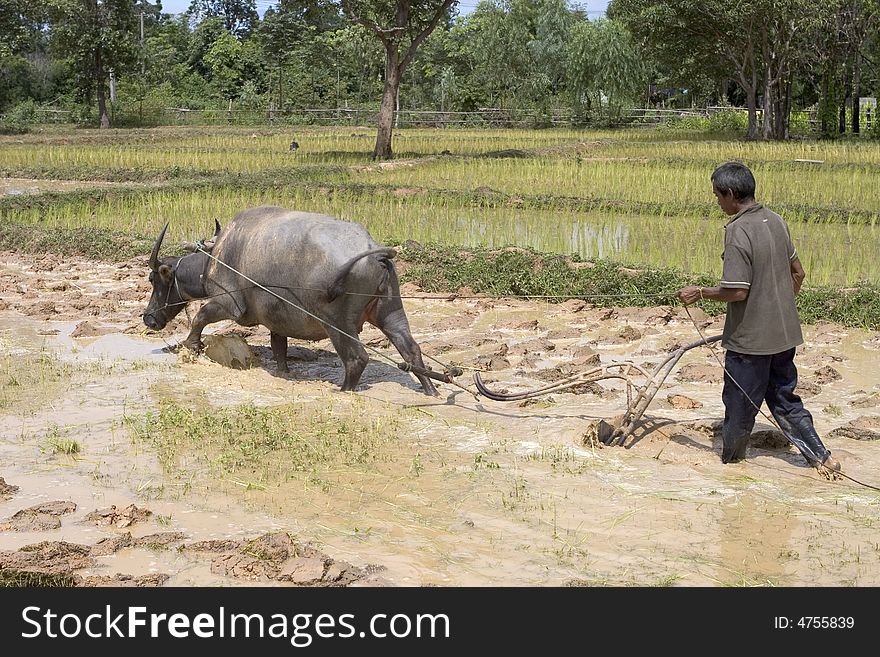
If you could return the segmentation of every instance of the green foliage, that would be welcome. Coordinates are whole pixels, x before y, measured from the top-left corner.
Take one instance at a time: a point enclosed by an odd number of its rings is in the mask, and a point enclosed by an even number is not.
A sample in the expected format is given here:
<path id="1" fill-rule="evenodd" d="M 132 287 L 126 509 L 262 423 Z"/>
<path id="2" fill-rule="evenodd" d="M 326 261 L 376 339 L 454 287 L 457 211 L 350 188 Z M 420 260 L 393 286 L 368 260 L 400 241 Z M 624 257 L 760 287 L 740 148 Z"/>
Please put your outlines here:
<path id="1" fill-rule="evenodd" d="M 675 115 L 666 119 L 663 127 L 668 130 L 675 131 L 689 132 L 706 131 L 710 130 L 710 122 L 709 118 L 701 116 L 685 115 Z"/>
<path id="2" fill-rule="evenodd" d="M 208 18 L 216 18 L 221 21 L 226 31 L 237 37 L 242 37 L 247 35 L 259 20 L 255 0 L 192 0 L 187 14 L 198 21 Z"/>
<path id="3" fill-rule="evenodd" d="M 110 260 L 122 259 L 149 252 L 155 237 L 134 237 L 123 232 L 86 227 L 69 230 L 58 228 L 47 229 L 42 227 L 3 222 L 0 226 L 0 249 L 30 253 L 54 253 L 65 255 L 83 256 L 97 259 Z"/>
<path id="4" fill-rule="evenodd" d="M 499 250 L 464 250 L 440 246 L 402 251 L 401 257 L 407 264 L 401 280 L 412 281 L 429 292 L 451 292 L 466 287 L 478 293 L 494 296 L 519 296 L 556 297 L 561 301 L 577 296 L 599 306 L 630 305 L 638 306 L 676 303 L 674 293 L 686 284 L 710 285 L 714 282 L 708 277 L 691 275 L 674 270 L 631 269 L 609 261 L 601 260 L 585 263 L 578 259 L 552 254 L 541 254 L 530 250 L 515 248 Z"/>
<path id="5" fill-rule="evenodd" d="M 129 0 L 104 0 L 99 5 L 87 0 L 47 0 L 52 21 L 51 40 L 53 49 L 58 56 L 71 60 L 78 90 L 83 98 L 90 98 L 97 88 L 99 107 L 105 95 L 110 71 L 115 71 L 117 77 L 134 68 L 137 61 L 137 23 L 133 3 Z M 102 127 L 110 127 L 108 118 L 105 114 L 100 117 Z"/>
<path id="6" fill-rule="evenodd" d="M 575 107 L 597 108 L 608 118 L 619 115 L 623 105 L 639 102 L 648 82 L 648 69 L 644 55 L 636 46 L 623 24 L 612 20 L 594 21 L 581 21 L 574 26 L 569 46 L 568 59 L 569 83 Z"/>
<path id="7" fill-rule="evenodd" d="M 32 100 L 28 100 L 19 104 L 4 114 L 0 118 L 0 134 L 23 134 L 29 132 L 36 117 L 36 103 Z"/>
<path id="8" fill-rule="evenodd" d="M 708 119 L 708 128 L 710 132 L 717 133 L 741 133 L 746 131 L 747 127 L 747 117 L 744 112 L 733 109 L 724 109 L 711 114 Z"/>

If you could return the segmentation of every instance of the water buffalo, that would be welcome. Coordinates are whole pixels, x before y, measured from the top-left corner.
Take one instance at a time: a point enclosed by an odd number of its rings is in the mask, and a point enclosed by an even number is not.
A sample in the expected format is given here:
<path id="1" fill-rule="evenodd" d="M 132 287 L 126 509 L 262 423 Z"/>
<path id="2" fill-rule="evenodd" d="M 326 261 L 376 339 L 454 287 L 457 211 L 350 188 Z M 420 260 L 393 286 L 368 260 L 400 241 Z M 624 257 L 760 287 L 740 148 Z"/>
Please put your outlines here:
<path id="1" fill-rule="evenodd" d="M 223 231 L 217 221 L 215 236 L 202 247 L 209 255 L 191 245 L 190 255 L 159 258 L 159 251 L 168 227 L 167 223 L 155 243 L 149 260 L 152 295 L 143 316 L 144 322 L 151 329 L 160 330 L 192 300 L 208 299 L 195 316 L 184 346 L 200 351 L 202 330 L 209 324 L 230 318 L 242 326 L 264 325 L 270 330 L 272 351 L 279 371 L 287 372 L 287 337 L 315 340 L 329 337 L 346 370 L 341 390 L 354 390 L 369 359 L 363 344 L 334 329 L 357 337 L 366 321 L 381 329 L 407 363 L 425 369 L 420 348 L 413 339 L 399 294 L 399 281 L 392 259 L 397 253 L 376 243 L 363 226 L 324 215 L 294 211 L 265 205 L 238 213 Z M 426 394 L 439 394 L 429 378 L 416 374 Z M 257 283 L 320 319 L 316 319 L 253 284 Z"/>

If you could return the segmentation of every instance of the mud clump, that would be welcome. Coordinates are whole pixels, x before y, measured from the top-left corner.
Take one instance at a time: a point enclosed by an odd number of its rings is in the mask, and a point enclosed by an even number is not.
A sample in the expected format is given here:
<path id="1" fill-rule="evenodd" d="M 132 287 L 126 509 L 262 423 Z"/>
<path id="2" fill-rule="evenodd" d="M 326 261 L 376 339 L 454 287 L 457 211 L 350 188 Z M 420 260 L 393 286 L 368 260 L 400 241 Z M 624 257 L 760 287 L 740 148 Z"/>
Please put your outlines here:
<path id="1" fill-rule="evenodd" d="M 22 547 L 18 550 L 0 552 L 0 573 L 5 577 L 27 575 L 42 575 L 46 576 L 71 575 L 71 571 L 91 566 L 95 563 L 90 554 L 90 547 L 61 541 L 44 541 L 39 543 Z"/>
<path id="2" fill-rule="evenodd" d="M 818 383 L 802 379 L 799 379 L 796 386 L 795 391 L 796 394 L 803 398 L 807 398 L 812 397 L 820 393 L 822 389 Z"/>
<path id="3" fill-rule="evenodd" d="M 68 501 L 53 501 L 55 502 L 44 503 L 18 511 L 4 522 L 0 522 L 0 531 L 41 531 L 57 529 L 61 527 L 61 521 L 60 516 L 71 513 L 76 510 L 76 504 Z"/>
<path id="4" fill-rule="evenodd" d="M 71 334 L 71 338 L 84 338 L 97 337 L 111 333 L 115 333 L 117 329 L 110 327 L 101 327 L 87 320 L 79 323 L 75 328 Z"/>
<path id="5" fill-rule="evenodd" d="M 786 449 L 790 446 L 790 442 L 781 431 L 772 429 L 753 431 L 750 437 L 749 446 L 757 448 L 771 450 L 781 450 Z"/>
<path id="6" fill-rule="evenodd" d="M 693 399 L 684 395 L 676 394 L 671 394 L 667 396 L 667 401 L 673 408 L 681 410 L 694 409 L 702 408 L 703 406 L 702 402 Z"/>
<path id="7" fill-rule="evenodd" d="M 138 522 L 146 521 L 153 513 L 149 510 L 131 504 L 120 511 L 115 505 L 103 510 L 96 510 L 90 513 L 85 517 L 85 521 L 93 523 L 99 526 L 114 526 L 118 528 L 124 528 L 132 525 Z"/>
<path id="8" fill-rule="evenodd" d="M 107 586 L 130 586 L 134 587 L 161 586 L 170 578 L 168 574 L 154 573 L 138 576 L 120 574 L 83 577 L 72 571 L 95 566 L 96 547 L 58 541 L 44 541 L 39 543 L 25 546 L 15 551 L 0 551 L 0 586 L 102 587 Z"/>
<path id="9" fill-rule="evenodd" d="M 6 483 L 3 477 L 0 477 L 0 501 L 4 501 L 9 499 L 19 490 L 19 486 L 8 484 Z"/>
<path id="10" fill-rule="evenodd" d="M 214 553 L 210 572 L 238 579 L 285 582 L 300 586 L 347 586 L 363 580 L 370 574 L 368 570 L 359 568 L 345 562 L 337 561 L 310 546 L 297 543 L 288 533 L 268 533 L 251 540 L 222 540 L 204 541 L 182 546 L 181 551 Z"/>
<path id="11" fill-rule="evenodd" d="M 832 430 L 828 435 L 832 438 L 842 437 L 854 440 L 867 441 L 871 441 L 880 440 L 880 416 L 862 416 L 837 429 Z"/>
<path id="12" fill-rule="evenodd" d="M 80 587 L 134 587 L 138 588 L 153 587 L 158 587 L 164 585 L 170 577 L 168 574 L 160 573 L 145 574 L 147 575 L 135 576 L 124 574 L 117 574 L 110 576 L 102 575 L 83 578 L 75 584 Z"/>
<path id="13" fill-rule="evenodd" d="M 876 392 L 860 397 L 849 402 L 850 406 L 857 408 L 868 408 L 880 406 L 880 393 Z"/>
<path id="14" fill-rule="evenodd" d="M 723 379 L 723 371 L 717 366 L 690 363 L 682 367 L 677 374 L 677 379 L 682 382 L 714 383 L 713 384 L 721 383 Z"/>
<path id="15" fill-rule="evenodd" d="M 205 346 L 204 353 L 211 360 L 229 368 L 241 370 L 250 369 L 258 364 L 258 360 L 247 342 L 241 336 L 233 335 L 214 335 L 206 336 L 204 340 Z"/>
<path id="16" fill-rule="evenodd" d="M 820 385 L 825 385 L 832 382 L 841 380 L 843 377 L 839 371 L 829 365 L 827 365 L 816 370 L 814 373 L 816 383 Z"/>
<path id="17" fill-rule="evenodd" d="M 757 429 L 752 431 L 749 441 L 749 447 L 770 450 L 783 450 L 789 448 L 790 442 L 782 432 L 773 428 L 766 429 Z M 708 422 L 704 421 L 683 425 L 688 428 L 708 436 L 717 441 L 722 441 L 722 434 L 723 420 L 715 420 Z"/>

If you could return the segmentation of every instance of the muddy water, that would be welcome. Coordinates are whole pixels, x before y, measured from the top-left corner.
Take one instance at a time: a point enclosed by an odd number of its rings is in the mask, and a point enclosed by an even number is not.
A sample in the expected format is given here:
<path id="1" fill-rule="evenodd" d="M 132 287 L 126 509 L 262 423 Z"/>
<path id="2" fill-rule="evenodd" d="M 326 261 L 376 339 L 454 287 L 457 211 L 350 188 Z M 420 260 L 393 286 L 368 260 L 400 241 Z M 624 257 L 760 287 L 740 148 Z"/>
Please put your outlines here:
<path id="1" fill-rule="evenodd" d="M 527 405 L 493 402 L 444 384 L 439 399 L 425 397 L 411 378 L 382 362 L 371 362 L 356 394 L 338 392 L 342 371 L 328 343 L 291 343 L 291 375 L 275 377 L 265 334 L 249 336 L 259 367 L 234 371 L 202 357 L 194 361 L 161 350 L 185 334 L 184 325 L 163 338 L 119 333 L 129 316 L 112 333 L 92 338 L 71 338 L 76 321 L 35 320 L 7 310 L 0 314 L 0 347 L 19 356 L 47 351 L 74 366 L 68 386 L 50 391 L 37 412 L 7 412 L 0 427 L 0 474 L 21 491 L 0 505 L 0 521 L 27 506 L 62 498 L 79 506 L 56 531 L 0 533 L 0 549 L 12 549 L 49 538 L 91 544 L 120 530 L 84 523 L 86 513 L 113 504 L 146 506 L 155 513 L 149 521 L 127 528 L 135 537 L 162 531 L 181 531 L 191 540 L 252 537 L 266 530 L 284 530 L 353 565 L 383 565 L 382 579 L 396 585 L 541 585 L 577 582 L 595 585 L 880 585 L 880 496 L 847 480 L 826 482 L 792 450 L 751 449 L 747 462 L 722 467 L 718 439 L 694 426 L 721 419 L 719 367 L 708 349 L 686 354 L 649 409 L 650 426 L 621 449 L 585 443 L 583 437 L 591 422 L 619 414 L 627 403 L 621 382 L 603 382 L 603 394 L 559 392 Z M 695 329 L 681 314 L 620 309 L 614 312 L 518 302 L 408 299 L 407 307 L 414 333 L 428 355 L 466 367 L 494 367 L 483 376 L 493 387 L 514 390 L 545 384 L 538 371 L 568 363 L 590 350 L 605 363 L 630 359 L 650 369 L 676 345 L 695 339 Z M 296 401 L 341 414 L 352 408 L 393 428 L 394 442 L 375 463 L 321 467 L 261 486 L 256 471 L 218 472 L 196 447 L 175 467 L 162 468 L 152 442 L 136 438 L 122 420 L 154 409 L 163 397 L 200 410 L 249 403 L 271 406 Z M 818 382 L 815 371 L 830 364 L 842 378 L 817 385 L 805 399 L 823 435 L 863 415 L 879 415 L 880 409 L 850 404 L 878 391 L 878 335 L 820 324 L 809 328 L 799 361 L 803 379 Z M 86 574 L 170 572 L 170 584 L 196 585 L 241 583 L 211 572 L 209 560 L 173 549 L 123 548 Z M 825 440 L 851 476 L 875 485 L 880 466 L 880 444 L 830 437 Z M 51 433 L 75 439 L 83 447 L 76 459 L 45 448 Z M 687 396 L 696 408 L 676 409 L 666 399 L 671 393 Z M 391 355 L 377 331 L 368 328 L 361 337 Z M 700 380 L 684 380 L 678 375 L 690 366 Z M 705 322 L 704 333 L 718 333 L 720 323 Z M 760 417 L 757 429 L 770 428 Z"/>

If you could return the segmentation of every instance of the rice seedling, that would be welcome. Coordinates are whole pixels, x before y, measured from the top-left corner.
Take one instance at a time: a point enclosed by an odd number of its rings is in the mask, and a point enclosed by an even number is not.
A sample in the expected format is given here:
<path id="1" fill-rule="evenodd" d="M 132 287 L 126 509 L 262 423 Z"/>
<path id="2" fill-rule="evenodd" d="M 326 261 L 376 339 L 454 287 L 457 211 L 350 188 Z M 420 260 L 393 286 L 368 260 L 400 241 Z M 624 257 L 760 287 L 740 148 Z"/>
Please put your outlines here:
<path id="1" fill-rule="evenodd" d="M 0 360 L 0 413 L 10 412 L 23 413 L 37 410 L 48 400 L 60 394 L 70 385 L 73 368 L 46 352 L 34 353 L 27 352 L 5 355 Z"/>
<path id="2" fill-rule="evenodd" d="M 56 454 L 63 454 L 69 456 L 76 456 L 82 451 L 82 447 L 78 441 L 65 435 L 65 431 L 56 424 L 52 424 L 47 430 L 41 445 L 41 451 Z"/>

